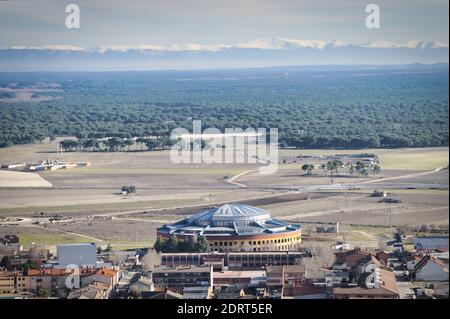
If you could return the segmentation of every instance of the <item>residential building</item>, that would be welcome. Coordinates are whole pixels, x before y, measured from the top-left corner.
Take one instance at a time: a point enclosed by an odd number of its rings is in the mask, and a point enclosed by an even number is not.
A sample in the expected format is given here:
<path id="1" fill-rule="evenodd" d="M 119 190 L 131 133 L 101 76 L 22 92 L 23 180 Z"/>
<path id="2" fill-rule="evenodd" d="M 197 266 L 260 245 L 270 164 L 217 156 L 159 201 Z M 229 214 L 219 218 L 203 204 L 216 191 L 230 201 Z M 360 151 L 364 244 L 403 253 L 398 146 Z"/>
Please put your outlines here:
<path id="1" fill-rule="evenodd" d="M 356 248 L 351 250 L 345 251 L 339 251 L 335 253 L 335 263 L 341 265 L 350 269 L 351 268 L 362 259 L 365 258 L 370 255 L 370 253 L 366 251 L 364 251 L 359 248 Z"/>
<path id="2" fill-rule="evenodd" d="M 30 285 L 30 291 L 34 293 L 41 289 L 44 289 L 50 292 L 55 291 L 58 289 L 65 289 L 66 285 L 66 276 L 72 273 L 72 272 L 65 269 L 29 269 L 28 273 Z"/>
<path id="3" fill-rule="evenodd" d="M 215 287 L 224 286 L 231 286 L 240 289 L 250 287 L 261 287 L 265 286 L 266 282 L 266 270 L 241 271 L 227 271 L 213 272 L 213 282 Z"/>
<path id="4" fill-rule="evenodd" d="M 138 297 L 142 297 L 143 292 L 150 292 L 155 291 L 154 283 L 153 282 L 150 278 L 145 276 L 141 276 L 137 281 L 132 283 L 130 287 L 130 292 L 133 296 Z"/>
<path id="5" fill-rule="evenodd" d="M 305 281 L 306 277 L 306 273 L 305 266 L 303 265 L 286 265 L 284 266 L 283 267 L 283 283 L 285 288 L 288 287 L 300 287 Z"/>
<path id="6" fill-rule="evenodd" d="M 333 298 L 336 299 L 399 299 L 399 291 L 397 286 L 395 277 L 394 273 L 388 270 L 384 269 L 380 269 L 379 276 L 380 274 L 380 280 L 365 286 L 348 288 L 338 287 L 333 288 Z"/>
<path id="7" fill-rule="evenodd" d="M 211 287 L 207 286 L 194 286 L 190 287 L 185 287 L 183 290 L 183 295 L 184 299 L 211 299 L 212 297 L 212 291 Z"/>
<path id="8" fill-rule="evenodd" d="M 277 289 L 281 290 L 283 286 L 284 281 L 283 278 L 283 266 L 270 266 L 266 267 L 266 284 L 269 289 Z"/>
<path id="9" fill-rule="evenodd" d="M 152 279 L 155 286 L 155 289 L 167 287 L 172 288 L 177 291 L 183 291 L 184 287 L 201 286 L 207 286 L 212 287 L 213 283 L 213 268 L 210 266 L 185 266 L 173 267 L 161 266 L 154 269 L 151 274 Z"/>
<path id="10" fill-rule="evenodd" d="M 335 287 L 337 287 L 349 282 L 350 278 L 350 274 L 349 269 L 345 268 L 343 269 L 330 269 L 325 270 L 325 286 L 330 288 Z"/>
<path id="11" fill-rule="evenodd" d="M 82 243 L 80 244 L 63 244 L 57 246 L 57 251 L 58 263 L 61 267 L 65 267 L 68 265 L 77 265 L 81 267 L 97 267 L 97 249 L 95 243 Z"/>
<path id="12" fill-rule="evenodd" d="M 216 252 L 210 253 L 161 253 L 161 265 L 168 266 L 175 266 L 188 265 L 199 266 L 212 265 L 215 271 L 220 270 L 226 267 L 230 270 L 260 270 L 267 266 L 278 265 L 293 265 L 300 264 L 302 258 L 309 257 L 309 252 L 291 251 L 282 252 L 276 251 L 269 252 L 224 252 L 220 253 Z"/>
<path id="13" fill-rule="evenodd" d="M 414 269 L 416 265 L 423 257 L 415 254 L 412 254 L 408 256 L 403 260 L 406 261 L 406 269 L 409 271 L 414 271 Z"/>
<path id="14" fill-rule="evenodd" d="M 158 291 L 144 292 L 142 294 L 142 299 L 184 299 L 183 295 L 176 292 L 170 290 L 166 288 L 162 291 Z"/>
<path id="15" fill-rule="evenodd" d="M 4 271 L 0 270 L 0 295 L 12 295 L 24 293 L 28 292 L 30 285 L 29 278 L 24 272 L 20 271 Z"/>
<path id="16" fill-rule="evenodd" d="M 433 257 L 429 255 L 426 255 L 415 265 L 414 270 L 414 276 L 416 280 L 429 281 L 449 281 L 449 275 L 448 264 L 446 264 L 442 261 L 437 258 Z"/>
<path id="17" fill-rule="evenodd" d="M 68 299 L 107 299 L 111 288 L 109 285 L 101 282 L 94 282 L 89 285 L 88 286 L 77 289 L 73 289 L 69 294 L 67 298 Z"/>
<path id="18" fill-rule="evenodd" d="M 106 284 L 109 287 L 107 293 L 107 298 L 111 298 L 115 296 L 117 283 L 118 283 L 120 278 L 121 272 L 116 269 L 105 269 L 103 268 L 98 270 L 94 273 L 90 275 L 81 278 L 81 286 L 84 287 L 89 285 L 94 282 L 98 282 Z"/>

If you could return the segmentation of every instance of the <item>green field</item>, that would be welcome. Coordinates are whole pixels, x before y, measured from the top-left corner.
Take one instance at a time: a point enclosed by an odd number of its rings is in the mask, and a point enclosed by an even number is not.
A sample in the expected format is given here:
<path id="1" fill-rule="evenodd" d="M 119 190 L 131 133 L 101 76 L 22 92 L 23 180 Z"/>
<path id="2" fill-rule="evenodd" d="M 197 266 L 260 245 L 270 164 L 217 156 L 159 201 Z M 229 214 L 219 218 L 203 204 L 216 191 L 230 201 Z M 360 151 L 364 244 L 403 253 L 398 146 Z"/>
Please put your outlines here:
<path id="1" fill-rule="evenodd" d="M 439 167 L 447 166 L 449 163 L 449 148 L 445 147 L 440 148 L 394 149 L 375 149 L 353 150 L 335 150 L 337 149 L 323 150 L 312 149 L 306 150 L 299 149 L 279 150 L 279 157 L 287 156 L 310 155 L 324 155 L 347 154 L 374 153 L 378 155 L 382 169 L 420 170 L 433 170 Z M 278 167 L 281 169 L 296 169 L 300 166 L 297 164 L 285 164 Z M 313 159 L 312 163 L 316 164 Z"/>
<path id="2" fill-rule="evenodd" d="M 15 234 L 19 236 L 19 243 L 25 246 L 28 246 L 33 243 L 37 244 L 52 245 L 62 244 L 79 243 L 88 243 L 95 242 L 99 246 L 104 246 L 108 244 L 111 244 L 114 250 L 120 250 L 142 248 L 146 248 L 152 245 L 148 242 L 117 242 L 117 243 L 113 241 L 109 242 L 96 242 L 92 240 L 74 235 L 69 235 L 58 233 L 34 233 L 20 232 L 20 233 Z"/>
<path id="3" fill-rule="evenodd" d="M 449 163 L 449 148 L 438 148 L 436 149 L 422 149 L 402 151 L 402 150 L 395 152 L 380 153 L 379 157 L 382 168 L 387 169 L 422 170 L 433 170 L 440 167 L 447 166 Z"/>
<path id="4" fill-rule="evenodd" d="M 106 175 L 110 174 L 119 175 L 236 175 L 245 171 L 244 169 L 230 168 L 191 168 L 187 167 L 173 168 L 104 168 L 87 167 L 89 168 L 85 168 L 63 169 L 50 172 L 44 172 L 43 177 L 47 174 L 95 174 Z"/>
<path id="5" fill-rule="evenodd" d="M 18 215 L 28 213 L 38 213 L 42 212 L 49 213 L 86 212 L 84 211 L 93 212 L 97 212 L 117 210 L 123 209 L 126 210 L 155 209 L 163 207 L 168 208 L 193 204 L 200 204 L 204 202 L 201 198 L 198 199 L 176 199 L 164 200 L 142 201 L 125 202 L 115 203 L 87 204 L 60 206 L 39 206 L 17 207 L 0 208 L 0 215 Z"/>
<path id="6" fill-rule="evenodd" d="M 19 236 L 20 245 L 21 244 L 25 246 L 29 245 L 34 242 L 35 243 L 51 245 L 54 244 L 80 243 L 92 242 L 93 241 L 86 238 L 73 235 L 74 236 L 57 233 L 30 233 L 22 232 L 24 233 L 18 233 L 15 235 Z"/>

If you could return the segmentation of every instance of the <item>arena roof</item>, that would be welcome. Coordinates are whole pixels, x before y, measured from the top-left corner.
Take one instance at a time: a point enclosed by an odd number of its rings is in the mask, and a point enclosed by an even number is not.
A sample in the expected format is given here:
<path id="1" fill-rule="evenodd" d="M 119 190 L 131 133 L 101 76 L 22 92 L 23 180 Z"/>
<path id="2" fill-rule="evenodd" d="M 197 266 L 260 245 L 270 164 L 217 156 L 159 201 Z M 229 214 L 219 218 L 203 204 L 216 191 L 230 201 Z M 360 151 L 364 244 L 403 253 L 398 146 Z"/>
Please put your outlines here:
<path id="1" fill-rule="evenodd" d="M 203 225 L 208 224 L 206 225 L 216 224 L 224 226 L 228 225 L 229 227 L 233 222 L 238 223 L 241 221 L 259 221 L 264 222 L 270 218 L 270 213 L 262 209 L 246 205 L 238 204 L 227 204 L 217 208 L 212 208 L 196 214 L 187 219 L 192 224 Z"/>
<path id="2" fill-rule="evenodd" d="M 272 219 L 268 211 L 248 205 L 236 204 L 227 204 L 220 207 L 211 208 L 193 215 L 185 219 L 170 225 L 166 225 L 158 229 L 158 234 L 172 234 L 188 236 L 196 234 L 215 237 L 218 236 L 248 236 L 289 232 L 300 229 L 300 226 L 277 220 Z"/>

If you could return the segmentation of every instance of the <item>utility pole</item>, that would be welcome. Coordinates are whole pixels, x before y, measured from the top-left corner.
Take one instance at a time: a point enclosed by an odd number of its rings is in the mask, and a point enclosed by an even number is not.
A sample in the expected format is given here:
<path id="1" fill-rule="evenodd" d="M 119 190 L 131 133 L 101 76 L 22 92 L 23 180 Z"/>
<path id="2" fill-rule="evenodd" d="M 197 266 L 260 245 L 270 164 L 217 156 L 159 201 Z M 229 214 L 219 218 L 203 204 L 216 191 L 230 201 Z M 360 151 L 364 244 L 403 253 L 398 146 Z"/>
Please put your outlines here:
<path id="1" fill-rule="evenodd" d="M 62 149 L 60 143 L 58 143 L 56 149 L 56 159 L 62 158 Z"/>
<path id="2" fill-rule="evenodd" d="M 391 233 L 392 233 L 392 211 L 390 207 L 389 209 L 389 225 Z"/>

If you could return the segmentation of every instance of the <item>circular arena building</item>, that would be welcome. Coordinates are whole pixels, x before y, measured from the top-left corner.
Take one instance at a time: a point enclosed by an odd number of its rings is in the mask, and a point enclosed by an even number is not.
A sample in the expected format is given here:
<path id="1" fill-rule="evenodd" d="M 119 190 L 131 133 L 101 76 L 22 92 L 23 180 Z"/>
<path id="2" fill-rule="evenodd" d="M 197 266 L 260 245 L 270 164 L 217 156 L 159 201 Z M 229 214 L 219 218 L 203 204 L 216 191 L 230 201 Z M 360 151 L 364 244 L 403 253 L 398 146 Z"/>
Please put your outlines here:
<path id="1" fill-rule="evenodd" d="M 262 209 L 246 205 L 236 204 L 228 204 L 223 206 L 209 209 L 193 215 L 183 220 L 157 229 L 157 237 L 163 240 L 167 239 L 174 234 L 179 240 L 183 240 L 189 237 L 204 236 L 208 241 L 211 251 L 279 251 L 294 250 L 298 248 L 301 242 L 301 227 L 297 224 L 292 224 L 277 220 L 271 218 L 270 213 Z"/>

